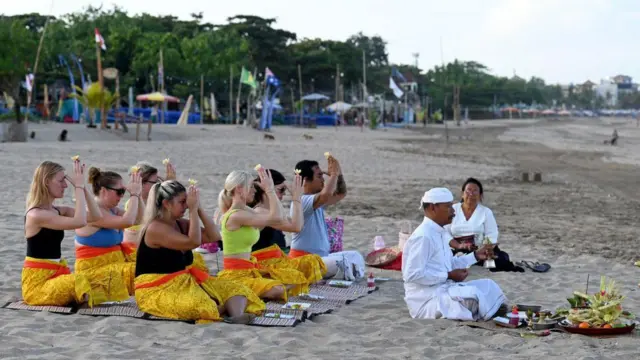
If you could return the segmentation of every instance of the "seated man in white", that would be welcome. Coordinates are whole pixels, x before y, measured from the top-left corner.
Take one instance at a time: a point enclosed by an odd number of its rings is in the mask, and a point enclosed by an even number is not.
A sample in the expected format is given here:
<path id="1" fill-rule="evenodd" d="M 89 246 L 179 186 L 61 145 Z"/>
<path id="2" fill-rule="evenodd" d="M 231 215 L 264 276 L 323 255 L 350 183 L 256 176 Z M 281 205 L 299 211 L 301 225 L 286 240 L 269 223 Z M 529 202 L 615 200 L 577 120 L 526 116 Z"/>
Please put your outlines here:
<path id="1" fill-rule="evenodd" d="M 333 156 L 329 155 L 327 173 L 323 172 L 317 161 L 303 160 L 297 163 L 295 168 L 303 179 L 303 188 L 304 193 L 301 198 L 301 203 L 303 211 L 304 223 L 300 232 L 293 234 L 289 255 L 292 258 L 312 254 L 319 255 L 323 260 L 327 268 L 326 278 L 343 279 L 353 281 L 365 276 L 364 258 L 358 251 L 346 251 L 335 253 L 330 253 L 330 243 L 324 216 L 324 207 L 338 203 L 346 196 L 347 190 L 346 183 L 339 162 Z M 291 207 L 291 216 L 293 216 L 293 207 Z M 327 181 L 323 178 L 326 173 Z"/>
<path id="2" fill-rule="evenodd" d="M 468 267 L 486 258 L 492 244 L 484 246 L 472 253 L 455 258 L 449 246 L 451 235 L 443 227 L 451 222 L 454 215 L 452 204 L 453 194 L 446 188 L 433 188 L 425 193 L 422 199 L 422 207 L 425 217 L 423 222 L 411 235 L 404 247 L 402 269 L 405 291 L 405 298 L 410 314 L 413 318 L 432 319 L 443 318 L 461 320 L 490 320 L 507 300 L 500 288 L 493 280 L 483 279 L 464 282 L 468 274 Z"/>

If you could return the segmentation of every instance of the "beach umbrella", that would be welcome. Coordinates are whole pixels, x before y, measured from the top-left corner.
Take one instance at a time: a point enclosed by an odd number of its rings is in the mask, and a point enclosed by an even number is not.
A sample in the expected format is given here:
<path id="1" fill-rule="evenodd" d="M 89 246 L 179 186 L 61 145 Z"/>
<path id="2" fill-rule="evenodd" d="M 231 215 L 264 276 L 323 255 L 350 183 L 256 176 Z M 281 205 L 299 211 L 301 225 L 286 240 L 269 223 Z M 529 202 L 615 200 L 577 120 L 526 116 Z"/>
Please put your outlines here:
<path id="1" fill-rule="evenodd" d="M 343 112 L 347 111 L 353 107 L 352 105 L 341 101 L 332 104 L 328 106 L 326 108 L 335 112 Z"/>
<path id="2" fill-rule="evenodd" d="M 312 93 L 302 97 L 302 100 L 305 101 L 313 101 L 324 100 L 328 100 L 330 99 L 329 97 L 322 94 L 316 93 Z"/>
<path id="3" fill-rule="evenodd" d="M 172 96 L 163 94 L 159 92 L 153 92 L 155 93 L 144 94 L 138 95 L 136 98 L 137 101 L 141 101 L 162 102 L 171 102 L 178 103 L 181 101 L 176 97 Z"/>

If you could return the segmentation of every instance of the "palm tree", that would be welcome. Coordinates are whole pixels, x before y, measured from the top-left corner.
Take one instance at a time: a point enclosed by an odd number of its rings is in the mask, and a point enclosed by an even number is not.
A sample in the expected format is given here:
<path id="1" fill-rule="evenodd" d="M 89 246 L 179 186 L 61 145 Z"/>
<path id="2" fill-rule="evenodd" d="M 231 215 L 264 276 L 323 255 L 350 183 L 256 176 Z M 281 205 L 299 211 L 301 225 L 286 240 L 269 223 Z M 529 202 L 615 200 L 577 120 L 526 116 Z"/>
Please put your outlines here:
<path id="1" fill-rule="evenodd" d="M 116 104 L 120 97 L 118 92 L 112 93 L 107 89 L 102 88 L 99 83 L 92 83 L 85 91 L 76 85 L 77 94 L 70 94 L 70 97 L 78 100 L 82 105 L 88 109 L 89 117 L 89 125 L 86 126 L 94 129 L 96 126 L 94 122 L 96 110 L 104 107 L 106 113 Z"/>

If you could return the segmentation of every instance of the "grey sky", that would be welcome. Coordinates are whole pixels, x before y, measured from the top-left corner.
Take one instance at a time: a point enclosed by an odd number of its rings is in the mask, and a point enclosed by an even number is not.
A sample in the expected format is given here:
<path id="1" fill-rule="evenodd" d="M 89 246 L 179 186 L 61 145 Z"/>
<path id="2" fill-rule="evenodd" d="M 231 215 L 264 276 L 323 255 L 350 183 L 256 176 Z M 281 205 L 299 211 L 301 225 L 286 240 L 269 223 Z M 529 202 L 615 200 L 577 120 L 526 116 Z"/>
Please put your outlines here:
<path id="1" fill-rule="evenodd" d="M 172 1 L 162 0 L 112 1 L 84 0 L 76 1 L 54 0 L 52 14 L 57 15 L 80 10 L 90 4 L 95 6 L 117 4 L 130 13 L 172 14 L 181 18 L 188 18 L 190 13 L 203 11 L 206 22 L 223 23 L 227 17 L 239 14 L 248 14 L 278 18 L 277 26 L 295 32 L 301 37 L 318 37 L 343 40 L 360 30 L 369 35 L 380 35 L 387 41 L 391 62 L 413 63 L 412 53 L 419 52 L 419 65 L 422 69 L 441 63 L 440 38 L 442 38 L 444 61 L 456 59 L 479 61 L 490 67 L 493 73 L 511 76 L 514 70 L 520 77 L 541 76 L 548 82 L 579 83 L 589 79 L 596 82 L 603 78 L 622 73 L 639 80 L 640 49 L 636 49 L 636 37 L 640 32 L 640 0 L 378 0 L 325 0 L 319 1 L 297 0 L 188 0 Z M 0 12 L 10 15 L 29 12 L 49 13 L 52 0 L 31 0 L 27 1 L 2 1 Z"/>

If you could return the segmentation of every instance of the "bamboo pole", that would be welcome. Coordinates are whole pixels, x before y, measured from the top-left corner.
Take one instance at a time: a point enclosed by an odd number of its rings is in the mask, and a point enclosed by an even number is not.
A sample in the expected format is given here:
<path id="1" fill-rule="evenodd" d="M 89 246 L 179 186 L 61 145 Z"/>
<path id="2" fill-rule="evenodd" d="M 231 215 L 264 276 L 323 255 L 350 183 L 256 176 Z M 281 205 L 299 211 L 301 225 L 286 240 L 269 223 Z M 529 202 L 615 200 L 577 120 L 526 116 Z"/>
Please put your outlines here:
<path id="1" fill-rule="evenodd" d="M 204 76 L 205 75 L 201 74 L 200 91 L 200 124 L 203 124 L 204 110 L 203 112 L 204 106 Z"/>
<path id="2" fill-rule="evenodd" d="M 29 109 L 31 104 L 34 91 L 36 87 L 36 75 L 38 67 L 40 55 L 49 21 L 48 17 L 43 27 L 43 31 L 40 38 L 39 43 L 36 54 L 33 71 L 32 70 L 33 77 L 32 86 L 32 90 L 28 92 L 27 101 L 27 107 L 24 119 L 26 121 L 28 121 Z M 19 100 L 15 99 L 17 101 Z"/>
<path id="3" fill-rule="evenodd" d="M 101 90 L 104 91 L 104 81 L 102 65 L 100 44 L 96 42 L 95 47 L 96 45 L 97 66 L 98 76 L 98 80 Z M 101 129 L 106 129 L 107 125 L 107 120 L 105 116 L 105 110 L 104 105 L 105 104 L 101 103 L 100 109 Z"/>
<path id="4" fill-rule="evenodd" d="M 163 51 L 161 48 L 159 53 L 160 59 L 160 64 L 162 71 L 162 75 L 161 79 L 160 90 L 162 94 L 165 94 L 165 72 L 163 60 Z M 163 101 L 161 104 L 161 111 L 160 115 L 161 123 L 164 124 L 165 122 L 165 108 L 166 102 Z"/>
<path id="5" fill-rule="evenodd" d="M 298 74 L 299 86 L 300 106 L 300 125 L 302 128 L 304 120 L 304 110 L 302 96 L 303 98 L 302 85 L 301 66 L 302 65 L 298 64 Z"/>
<path id="6" fill-rule="evenodd" d="M 240 100 L 241 94 L 242 82 L 240 81 L 239 80 L 238 89 L 236 100 L 236 122 L 235 120 L 236 125 L 238 125 L 240 121 Z"/>

